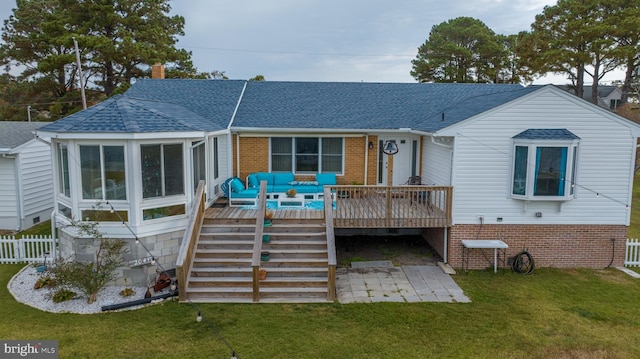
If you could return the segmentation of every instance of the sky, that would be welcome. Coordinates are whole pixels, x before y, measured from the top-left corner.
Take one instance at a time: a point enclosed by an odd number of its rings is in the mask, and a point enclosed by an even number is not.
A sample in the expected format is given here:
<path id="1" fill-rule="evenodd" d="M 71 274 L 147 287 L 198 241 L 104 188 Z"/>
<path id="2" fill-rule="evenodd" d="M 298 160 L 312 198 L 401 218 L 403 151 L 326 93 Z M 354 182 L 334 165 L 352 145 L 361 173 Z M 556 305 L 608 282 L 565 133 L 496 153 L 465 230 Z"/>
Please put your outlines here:
<path id="1" fill-rule="evenodd" d="M 229 79 L 248 79 L 261 74 L 268 81 L 402 82 L 416 82 L 410 75 L 412 59 L 416 57 L 418 47 L 426 41 L 433 26 L 461 16 L 473 17 L 483 22 L 497 34 L 509 35 L 530 29 L 530 25 L 546 5 L 555 5 L 557 0 L 281 0 L 173 0 L 171 14 L 185 17 L 185 36 L 179 36 L 177 46 L 191 52 L 193 62 L 199 72 L 223 71 Z M 551 75 L 535 80 L 535 84 L 567 84 L 566 76 Z M 15 5 L 14 0 L 0 0 L 0 19 L 7 19 Z M 621 71 L 604 78 L 603 83 L 624 78 Z"/>

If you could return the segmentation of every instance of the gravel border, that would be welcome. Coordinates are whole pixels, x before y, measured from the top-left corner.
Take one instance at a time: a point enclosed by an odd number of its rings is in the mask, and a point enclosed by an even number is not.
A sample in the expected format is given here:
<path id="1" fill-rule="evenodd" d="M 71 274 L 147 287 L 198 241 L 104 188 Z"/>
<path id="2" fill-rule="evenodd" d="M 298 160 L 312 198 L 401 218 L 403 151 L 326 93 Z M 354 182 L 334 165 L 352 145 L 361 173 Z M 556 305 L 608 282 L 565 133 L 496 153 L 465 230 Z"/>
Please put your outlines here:
<path id="1" fill-rule="evenodd" d="M 128 297 L 123 297 L 119 294 L 126 286 L 109 286 L 104 288 L 98 293 L 96 302 L 89 304 L 79 291 L 75 291 L 80 295 L 77 298 L 67 301 L 59 303 L 55 303 L 50 299 L 53 295 L 53 290 L 46 288 L 35 290 L 34 286 L 41 275 L 33 265 L 27 265 L 11 278 L 7 286 L 8 290 L 12 294 L 16 301 L 40 310 L 53 313 L 68 313 L 87 314 L 102 313 L 102 306 L 123 303 L 144 298 L 147 288 L 145 287 L 126 287 L 133 289 L 135 294 Z M 133 306 L 113 311 L 122 311 L 139 309 L 152 304 L 163 301 L 163 299 L 159 299 L 148 304 Z"/>

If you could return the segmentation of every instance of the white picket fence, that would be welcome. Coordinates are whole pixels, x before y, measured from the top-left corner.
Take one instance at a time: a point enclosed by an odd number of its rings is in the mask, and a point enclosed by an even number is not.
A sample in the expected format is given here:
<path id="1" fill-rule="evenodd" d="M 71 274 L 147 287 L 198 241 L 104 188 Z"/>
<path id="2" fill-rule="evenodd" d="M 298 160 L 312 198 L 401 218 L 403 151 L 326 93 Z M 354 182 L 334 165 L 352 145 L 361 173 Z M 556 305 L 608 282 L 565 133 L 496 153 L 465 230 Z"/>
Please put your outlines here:
<path id="1" fill-rule="evenodd" d="M 626 249 L 625 260 L 624 265 L 634 267 L 640 266 L 640 240 L 637 238 L 632 239 L 628 238 L 626 244 Z"/>
<path id="2" fill-rule="evenodd" d="M 34 236 L 22 238 L 17 238 L 14 236 L 0 236 L 0 263 L 43 262 L 46 254 L 47 259 L 50 261 L 56 256 L 56 244 L 57 240 L 51 236 Z"/>

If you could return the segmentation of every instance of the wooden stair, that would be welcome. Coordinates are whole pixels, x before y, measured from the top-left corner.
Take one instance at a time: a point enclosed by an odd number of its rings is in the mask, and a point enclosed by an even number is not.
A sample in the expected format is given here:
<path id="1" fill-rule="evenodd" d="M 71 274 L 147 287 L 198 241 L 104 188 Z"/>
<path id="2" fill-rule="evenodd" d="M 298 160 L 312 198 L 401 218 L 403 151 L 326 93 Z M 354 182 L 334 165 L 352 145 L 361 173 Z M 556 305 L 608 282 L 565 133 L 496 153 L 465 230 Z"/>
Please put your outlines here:
<path id="1" fill-rule="evenodd" d="M 267 278 L 259 283 L 259 302 L 286 302 L 290 303 L 327 302 L 328 282 L 328 257 L 324 220 L 296 220 L 276 219 L 272 226 L 264 228 L 264 234 L 270 236 L 270 243 L 262 243 L 262 251 L 270 252 L 270 261 L 262 261 L 259 268 L 267 270 Z M 255 234 L 255 219 L 206 219 L 203 224 L 186 289 L 186 294 L 191 301 L 203 303 L 210 302 L 253 302 L 253 270 L 251 264 Z"/>

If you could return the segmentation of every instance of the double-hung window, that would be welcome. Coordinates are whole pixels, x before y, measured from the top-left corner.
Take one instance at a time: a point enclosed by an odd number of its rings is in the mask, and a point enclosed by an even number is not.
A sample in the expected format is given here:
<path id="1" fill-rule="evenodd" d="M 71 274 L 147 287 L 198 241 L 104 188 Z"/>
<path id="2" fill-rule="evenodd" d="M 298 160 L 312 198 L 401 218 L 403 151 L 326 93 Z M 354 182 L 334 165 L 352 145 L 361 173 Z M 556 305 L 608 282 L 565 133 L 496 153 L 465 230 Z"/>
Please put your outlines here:
<path id="1" fill-rule="evenodd" d="M 529 129 L 513 137 L 513 157 L 511 183 L 511 197 L 520 199 L 533 200 L 567 200 L 574 197 L 574 185 L 577 174 L 577 161 L 579 137 L 565 129 Z"/>
<path id="2" fill-rule="evenodd" d="M 82 187 L 82 199 L 111 200 L 126 200 L 126 186 L 125 171 L 124 146 L 98 145 L 79 145 L 80 155 Z M 63 155 L 60 159 L 67 158 Z"/>
<path id="3" fill-rule="evenodd" d="M 275 172 L 314 173 L 343 173 L 343 139 L 339 137 L 273 137 L 271 140 L 271 171 Z"/>
<path id="4" fill-rule="evenodd" d="M 163 197 L 173 195 L 184 194 L 184 176 L 183 153 L 183 144 L 150 144 L 141 146 L 142 181 L 143 191 L 143 198 Z"/>

